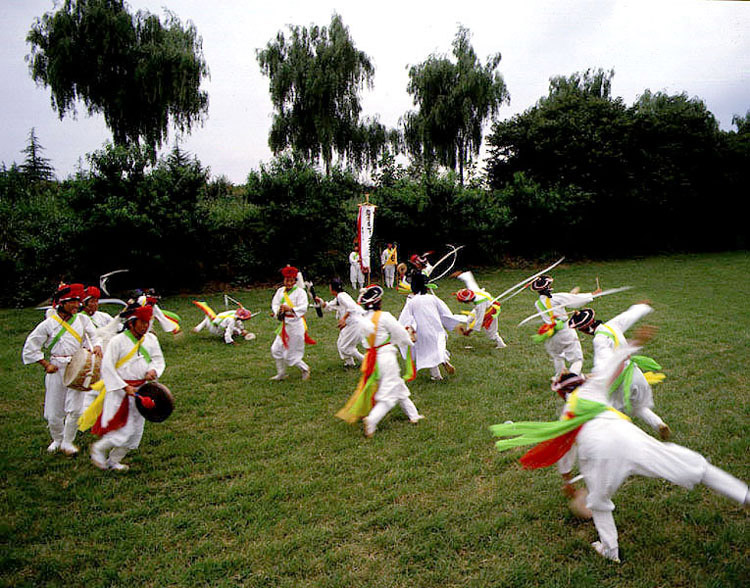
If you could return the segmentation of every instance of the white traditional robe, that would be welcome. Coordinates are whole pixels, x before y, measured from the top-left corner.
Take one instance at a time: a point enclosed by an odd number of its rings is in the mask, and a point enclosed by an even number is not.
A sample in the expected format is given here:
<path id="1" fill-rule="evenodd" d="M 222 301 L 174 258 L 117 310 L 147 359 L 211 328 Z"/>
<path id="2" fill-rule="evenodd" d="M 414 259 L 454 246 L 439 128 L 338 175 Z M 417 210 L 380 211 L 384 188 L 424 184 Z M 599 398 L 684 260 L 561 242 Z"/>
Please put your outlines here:
<path id="1" fill-rule="evenodd" d="M 413 356 L 417 370 L 436 367 L 443 363 L 448 362 L 450 355 L 447 349 L 447 335 L 446 330 L 452 330 L 460 323 L 465 323 L 465 317 L 453 315 L 446 303 L 436 296 L 431 294 L 419 294 L 407 299 L 399 318 L 399 322 L 405 327 L 409 326 L 416 331 L 416 342 L 413 348 Z M 405 353 L 405 348 L 401 345 L 402 353 Z"/>
<path id="2" fill-rule="evenodd" d="M 392 249 L 385 248 L 381 255 L 381 265 L 383 268 L 386 287 L 393 288 L 394 286 L 396 265 L 395 256 L 396 247 Z"/>
<path id="3" fill-rule="evenodd" d="M 599 534 L 602 554 L 611 559 L 618 559 L 617 532 L 612 513 L 615 507 L 611 498 L 626 479 L 632 475 L 661 478 L 689 489 L 699 483 L 703 483 L 718 492 L 740 503 L 748 500 L 748 485 L 710 464 L 702 455 L 679 445 L 658 441 L 627 420 L 609 410 L 605 411 L 583 425 L 576 439 L 580 469 L 588 489 L 587 506 L 592 510 L 595 525 Z M 612 355 L 578 390 L 577 397 L 609 405 L 609 387 L 627 358 L 639 349 L 624 342 Z M 575 413 L 575 395 L 570 395 L 565 410 Z"/>
<path id="4" fill-rule="evenodd" d="M 558 376 L 565 367 L 565 362 L 574 363 L 578 362 L 583 363 L 584 358 L 577 331 L 567 326 L 568 315 L 565 307 L 578 308 L 591 302 L 594 296 L 590 293 L 552 293 L 551 297 L 540 295 L 536 307 L 538 311 L 559 307 L 543 314 L 541 318 L 546 324 L 553 324 L 558 320 L 565 322 L 563 328 L 558 331 L 544 342 L 545 347 L 555 366 L 555 371 Z"/>
<path id="5" fill-rule="evenodd" d="M 346 326 L 340 330 L 337 342 L 337 349 L 342 360 L 346 361 L 361 360 L 363 355 L 356 349 L 361 340 L 360 330 L 355 321 L 355 316 L 363 316 L 365 313 L 364 309 L 356 303 L 348 293 L 342 291 L 336 294 L 335 298 L 326 303 L 325 310 L 331 312 L 335 312 L 338 320 L 349 314 L 346 320 Z"/>
<path id="6" fill-rule="evenodd" d="M 229 310 L 217 314 L 213 320 L 207 316 L 194 328 L 194 332 L 200 332 L 203 328 L 207 328 L 210 333 L 217 336 L 222 336 L 225 344 L 232 344 L 234 335 L 242 336 L 245 331 L 243 321 L 236 317 L 236 310 Z"/>
<path id="7" fill-rule="evenodd" d="M 27 365 L 34 363 L 44 358 L 44 348 L 50 345 L 57 335 L 62 329 L 62 335 L 49 351 L 50 355 L 49 362 L 58 367 L 58 372 L 45 374 L 45 393 L 44 416 L 48 423 L 50 433 L 54 441 L 62 441 L 65 418 L 72 422 L 76 421 L 83 409 L 84 393 L 67 387 L 63 384 L 63 375 L 74 354 L 84 346 L 89 347 L 88 341 L 95 347 L 98 343 L 95 328 L 87 314 L 77 313 L 70 326 L 81 338 L 81 343 L 61 325 L 54 317 L 60 318 L 54 310 L 27 336 L 22 352 L 22 362 Z"/>
<path id="8" fill-rule="evenodd" d="M 93 315 L 89 315 L 86 313 L 90 318 L 92 322 L 97 329 L 106 327 L 114 318 L 109 314 L 99 310 L 97 310 Z"/>
<path id="9" fill-rule="evenodd" d="M 305 343 L 304 339 L 305 329 L 304 317 L 308 307 L 308 297 L 306 291 L 298 286 L 294 286 L 288 293 L 293 309 L 283 320 L 288 336 L 288 347 L 284 347 L 280 332 L 275 338 L 271 347 L 271 354 L 274 359 L 282 362 L 286 366 L 296 366 L 305 371 L 309 371 L 309 367 L 303 360 L 305 348 Z M 277 290 L 272 299 L 271 308 L 274 316 L 278 315 L 280 306 L 285 303 L 284 295 L 286 288 L 282 286 Z"/>
<path id="10" fill-rule="evenodd" d="M 364 287 L 365 278 L 360 263 L 360 254 L 356 251 L 352 251 L 349 256 L 350 270 L 350 279 L 352 287 L 355 291 Z"/>
<path id="11" fill-rule="evenodd" d="M 138 410 L 133 396 L 128 396 L 124 389 L 127 384 L 126 380 L 144 380 L 148 370 L 155 370 L 158 379 L 163 373 L 165 368 L 164 357 L 157 338 L 153 333 L 147 333 L 142 344 L 151 359 L 149 363 L 140 349 L 122 366 L 116 367 L 117 363 L 131 351 L 135 344 L 125 331 L 112 338 L 102 360 L 102 377 L 106 390 L 101 416 L 101 427 L 106 427 L 117 412 L 126 396 L 129 404 L 127 422 L 123 427 L 106 433 L 101 437 L 112 447 L 121 447 L 135 450 L 139 445 L 143 432 L 145 420 Z"/>
<path id="12" fill-rule="evenodd" d="M 637 304 L 632 306 L 626 311 L 606 322 L 599 325 L 595 331 L 593 339 L 594 359 L 594 370 L 601 369 L 607 363 L 614 353 L 615 349 L 626 342 L 624 332 L 643 317 L 652 312 L 652 308 L 645 304 Z M 652 389 L 639 367 L 634 367 L 630 398 L 633 415 L 641 418 L 657 431 L 664 422 L 658 415 L 651 410 L 654 406 Z M 611 402 L 617 410 L 625 411 L 625 404 L 622 386 L 611 396 Z"/>
<path id="13" fill-rule="evenodd" d="M 382 310 L 375 333 L 374 343 L 377 350 L 378 389 L 374 397 L 376 403 L 365 420 L 365 426 L 368 433 L 373 433 L 381 419 L 397 404 L 401 406 L 410 421 L 415 422 L 421 418 L 414 404 L 410 399 L 410 392 L 400 373 L 397 346 L 409 347 L 413 345 L 409 334 L 403 325 L 399 323 L 391 313 Z M 363 316 L 359 315 L 355 316 L 355 324 L 363 340 L 364 347 L 369 347 L 369 342 L 367 338 L 373 331 L 373 324 L 372 319 L 374 311 L 370 310 Z"/>

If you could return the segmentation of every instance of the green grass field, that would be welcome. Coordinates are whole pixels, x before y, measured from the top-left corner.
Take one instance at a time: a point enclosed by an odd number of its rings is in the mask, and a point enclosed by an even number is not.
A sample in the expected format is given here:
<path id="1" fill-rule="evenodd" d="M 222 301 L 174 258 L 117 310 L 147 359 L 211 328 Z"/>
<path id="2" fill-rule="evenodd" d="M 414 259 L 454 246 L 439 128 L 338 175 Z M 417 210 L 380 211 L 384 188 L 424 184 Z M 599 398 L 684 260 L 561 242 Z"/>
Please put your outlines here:
<path id="1" fill-rule="evenodd" d="M 431 382 L 424 371 L 410 385 L 413 400 L 426 419 L 414 427 L 397 408 L 386 417 L 372 440 L 333 416 L 354 389 L 359 372 L 344 369 L 334 347 L 337 333 L 333 314 L 307 319 L 318 345 L 306 348 L 313 379 L 303 383 L 295 371 L 285 383 L 267 381 L 275 372 L 269 350 L 276 322 L 268 316 L 272 289 L 255 289 L 235 293 L 252 311 L 265 311 L 248 323 L 258 339 L 229 347 L 207 333 L 189 333 L 202 316 L 188 296 L 165 299 L 162 307 L 181 313 L 186 333 L 176 340 L 158 331 L 168 365 L 162 380 L 176 395 L 176 412 L 164 424 L 147 423 L 141 448 L 126 458 L 132 469 L 123 475 L 95 470 L 87 456 L 92 435 L 79 433 L 80 456 L 74 459 L 45 453 L 49 440 L 42 414 L 44 376 L 39 366 L 23 366 L 19 357 L 25 337 L 43 316 L 39 310 L 0 310 L 0 362 L 5 386 L 0 398 L 0 443 L 2 447 L 2 531 L 1 582 L 10 586 L 636 586 L 750 586 L 750 541 L 748 511 L 701 486 L 689 491 L 660 480 L 633 478 L 614 497 L 623 564 L 603 561 L 588 544 L 597 538 L 593 523 L 574 520 L 559 489 L 561 479 L 554 468 L 525 472 L 518 463 L 519 450 L 498 454 L 487 426 L 507 420 L 556 419 L 560 400 L 548 389 L 552 366 L 543 348 L 530 342 L 534 326 L 514 326 L 532 311 L 533 296 L 527 291 L 508 302 L 501 315 L 500 331 L 509 347 L 497 351 L 485 336 L 450 337 L 449 346 L 458 373 L 442 382 Z M 604 288 L 630 284 L 634 290 L 597 300 L 597 315 L 606 319 L 647 297 L 657 311 L 647 320 L 661 329 L 645 351 L 663 365 L 668 380 L 655 388 L 656 411 L 671 425 L 674 441 L 697 451 L 741 479 L 749 480 L 750 386 L 750 316 L 747 295 L 750 255 L 743 253 L 662 257 L 563 266 L 554 272 L 556 289 L 593 289 L 598 275 Z M 497 294 L 534 270 L 475 271 L 481 285 Z M 461 308 L 450 296 L 461 283 L 443 279 L 438 292 L 456 312 Z M 397 314 L 403 302 L 399 295 L 388 292 L 383 308 Z M 587 370 L 591 364 L 591 340 L 582 336 Z M 205 298 L 216 308 L 223 308 L 220 294 Z"/>

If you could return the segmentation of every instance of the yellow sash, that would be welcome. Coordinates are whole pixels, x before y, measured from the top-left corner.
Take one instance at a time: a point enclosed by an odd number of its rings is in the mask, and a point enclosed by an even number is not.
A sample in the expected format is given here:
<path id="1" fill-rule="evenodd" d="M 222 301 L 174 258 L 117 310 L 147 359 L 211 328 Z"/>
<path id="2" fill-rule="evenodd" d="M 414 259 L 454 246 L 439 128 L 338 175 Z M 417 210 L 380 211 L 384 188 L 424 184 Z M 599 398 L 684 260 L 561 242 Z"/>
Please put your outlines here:
<path id="1" fill-rule="evenodd" d="M 101 413 L 102 412 L 104 399 L 106 395 L 106 390 L 103 380 L 101 379 L 91 386 L 91 389 L 98 392 L 96 399 L 89 406 L 79 418 L 78 423 L 78 430 L 85 431 L 92 427 Z M 132 359 L 137 352 L 145 338 L 145 334 L 137 342 L 129 352 L 116 363 L 116 368 L 119 368 Z"/>
<path id="2" fill-rule="evenodd" d="M 50 316 L 55 320 L 66 330 L 80 343 L 82 342 L 82 337 L 73 329 L 71 325 L 64 321 L 55 313 Z"/>

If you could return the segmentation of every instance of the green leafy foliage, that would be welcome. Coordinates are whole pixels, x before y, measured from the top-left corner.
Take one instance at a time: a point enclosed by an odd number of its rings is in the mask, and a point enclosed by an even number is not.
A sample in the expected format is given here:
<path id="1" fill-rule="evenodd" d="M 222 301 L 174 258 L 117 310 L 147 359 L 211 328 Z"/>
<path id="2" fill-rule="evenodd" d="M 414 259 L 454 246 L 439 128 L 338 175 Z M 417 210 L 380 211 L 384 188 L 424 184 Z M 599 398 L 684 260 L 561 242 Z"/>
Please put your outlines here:
<path id="1" fill-rule="evenodd" d="M 463 185 L 464 168 L 479 152 L 482 142 L 484 124 L 487 119 L 495 116 L 503 104 L 509 102 L 510 97 L 501 74 L 496 71 L 502 56 L 498 53 L 489 57 L 483 66 L 479 60 L 470 44 L 470 32 L 460 25 L 452 45 L 455 63 L 445 57 L 433 54 L 424 62 L 410 68 L 408 90 L 420 110 L 407 113 L 403 119 L 405 139 L 409 151 L 414 157 L 426 161 L 434 161 L 452 170 L 458 169 L 460 181 Z"/>
<path id="2" fill-rule="evenodd" d="M 514 184 L 517 172 L 539 185 L 541 190 L 559 197 L 542 198 L 539 205 L 557 216 L 558 228 L 574 224 L 576 219 L 586 219 L 590 230 L 598 223 L 610 228 L 610 238 L 597 238 L 597 253 L 611 255 L 662 250 L 684 250 L 699 246 L 720 249 L 744 244 L 744 231 L 730 211 L 745 206 L 743 169 L 750 165 L 750 152 L 737 133 L 723 133 L 701 99 L 646 91 L 631 108 L 626 107 L 621 98 L 612 98 L 610 91 L 614 71 L 589 71 L 551 79 L 548 97 L 541 98 L 535 106 L 509 120 L 495 124 L 488 140 L 492 152 L 487 167 L 490 186 L 502 192 Z M 566 251 L 570 242 L 558 232 L 542 239 L 565 243 Z M 635 237 L 626 241 L 615 236 L 616 232 L 635 231 Z M 573 197 L 562 208 L 560 198 Z M 575 247 L 579 252 L 592 247 Z M 518 216 L 528 223 L 531 217 Z"/>
<path id="3" fill-rule="evenodd" d="M 208 94 L 200 90 L 200 83 L 209 73 L 202 53 L 201 40 L 192 24 L 184 26 L 174 14 L 168 12 L 164 24 L 157 17 L 145 11 L 130 14 L 123 0 L 66 0 L 57 11 L 47 13 L 35 22 L 27 36 L 31 49 L 28 59 L 32 78 L 38 83 L 50 88 L 52 104 L 61 118 L 69 113 L 75 113 L 76 102 L 83 101 L 89 114 L 101 113 L 113 134 L 114 142 L 119 145 L 142 140 L 153 150 L 167 138 L 168 126 L 172 124 L 181 131 L 188 132 L 194 124 L 201 122 L 208 109 Z"/>
<path id="4" fill-rule="evenodd" d="M 369 56 L 356 48 L 347 28 L 339 15 L 334 14 L 328 27 L 313 25 L 309 27 L 289 26 L 288 38 L 281 32 L 263 49 L 257 51 L 257 59 L 263 74 L 269 78 L 269 89 L 272 102 L 276 111 L 269 136 L 269 145 L 276 155 L 289 147 L 309 162 L 322 160 L 328 173 L 335 154 L 359 167 L 366 163 L 372 165 L 386 142 L 385 127 L 372 118 L 360 122 L 361 105 L 358 91 L 365 86 L 371 87 L 374 69 Z"/>

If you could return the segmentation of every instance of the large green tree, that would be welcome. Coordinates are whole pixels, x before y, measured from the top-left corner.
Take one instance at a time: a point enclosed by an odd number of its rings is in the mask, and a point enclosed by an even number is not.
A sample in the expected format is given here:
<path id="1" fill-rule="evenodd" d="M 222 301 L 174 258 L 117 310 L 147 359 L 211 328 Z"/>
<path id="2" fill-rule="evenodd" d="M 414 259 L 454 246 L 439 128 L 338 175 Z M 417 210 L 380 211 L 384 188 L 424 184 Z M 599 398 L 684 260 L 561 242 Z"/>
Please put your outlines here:
<path id="1" fill-rule="evenodd" d="M 328 27 L 312 25 L 308 28 L 289 25 L 288 38 L 281 32 L 261 50 L 257 50 L 257 59 L 263 74 L 269 78 L 269 89 L 275 112 L 268 144 L 276 155 L 285 149 L 290 148 L 308 162 L 322 160 L 328 173 L 335 154 L 357 166 L 374 161 L 387 139 L 385 128 L 375 120 L 360 121 L 361 107 L 359 93 L 365 86 L 372 87 L 374 68 L 369 57 L 356 48 L 340 16 L 334 14 Z"/>
<path id="2" fill-rule="evenodd" d="M 200 89 L 201 80 L 209 74 L 202 52 L 202 41 L 192 24 L 183 25 L 175 15 L 168 12 L 164 23 L 156 16 L 142 10 L 132 15 L 122 0 L 66 0 L 57 11 L 47 13 L 35 21 L 27 37 L 32 52 L 27 57 L 32 78 L 39 84 L 50 88 L 52 105 L 61 119 L 68 113 L 75 114 L 77 101 L 83 101 L 89 114 L 101 113 L 113 135 L 114 142 L 119 145 L 142 140 L 154 150 L 167 138 L 170 123 L 183 132 L 189 132 L 194 124 L 202 122 L 208 108 L 208 95 Z"/>
<path id="3" fill-rule="evenodd" d="M 419 110 L 407 113 L 404 118 L 405 140 L 411 155 L 421 159 L 427 170 L 434 161 L 453 170 L 458 168 L 460 179 L 463 184 L 464 167 L 478 155 L 482 142 L 484 122 L 496 115 L 503 104 L 509 102 L 510 97 L 502 76 L 497 70 L 501 57 L 500 52 L 490 56 L 482 66 L 470 42 L 470 31 L 460 25 L 453 42 L 453 55 L 456 59 L 455 63 L 446 57 L 433 54 L 426 61 L 410 68 L 408 90 Z"/>
<path id="4" fill-rule="evenodd" d="M 626 106 L 621 99 L 611 97 L 611 82 L 615 72 L 598 69 L 565 76 L 557 76 L 550 79 L 549 93 L 534 106 L 508 120 L 496 123 L 488 139 L 491 154 L 487 168 L 492 187 L 499 188 L 513 181 L 514 174 L 520 172 L 545 186 L 574 184 L 586 190 L 605 190 L 610 187 L 623 187 L 629 172 L 623 155 L 629 123 Z"/>

